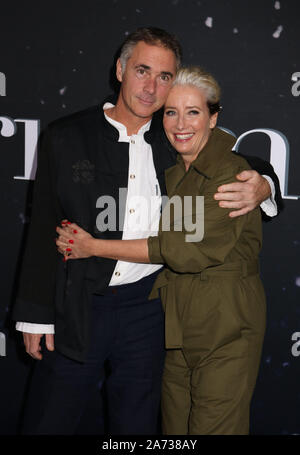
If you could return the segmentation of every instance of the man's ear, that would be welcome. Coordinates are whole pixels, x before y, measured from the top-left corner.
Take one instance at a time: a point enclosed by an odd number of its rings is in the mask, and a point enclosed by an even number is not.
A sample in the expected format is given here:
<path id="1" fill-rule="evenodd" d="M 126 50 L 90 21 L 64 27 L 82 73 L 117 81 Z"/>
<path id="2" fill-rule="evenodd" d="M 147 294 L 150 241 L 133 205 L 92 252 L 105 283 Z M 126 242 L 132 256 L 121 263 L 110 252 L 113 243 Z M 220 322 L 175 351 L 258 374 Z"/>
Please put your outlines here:
<path id="1" fill-rule="evenodd" d="M 120 59 L 119 57 L 116 64 L 116 76 L 119 82 L 122 82 L 122 69 Z"/>
<path id="2" fill-rule="evenodd" d="M 218 112 L 214 113 L 212 116 L 211 114 L 210 121 L 210 129 L 211 129 L 215 128 L 217 121 L 218 116 Z"/>

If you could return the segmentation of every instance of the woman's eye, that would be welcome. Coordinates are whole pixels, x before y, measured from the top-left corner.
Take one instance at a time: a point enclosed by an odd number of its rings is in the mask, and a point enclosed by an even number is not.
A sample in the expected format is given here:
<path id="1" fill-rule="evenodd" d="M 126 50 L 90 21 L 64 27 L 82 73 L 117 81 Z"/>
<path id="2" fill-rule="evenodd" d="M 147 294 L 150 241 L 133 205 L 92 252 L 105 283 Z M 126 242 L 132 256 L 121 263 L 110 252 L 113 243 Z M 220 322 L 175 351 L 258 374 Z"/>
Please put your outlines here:
<path id="1" fill-rule="evenodd" d="M 189 114 L 194 115 L 198 115 L 199 113 L 199 111 L 195 110 L 191 110 L 190 109 Z"/>
<path id="2" fill-rule="evenodd" d="M 175 115 L 175 111 L 171 110 L 166 110 L 165 113 L 166 116 L 171 116 Z"/>

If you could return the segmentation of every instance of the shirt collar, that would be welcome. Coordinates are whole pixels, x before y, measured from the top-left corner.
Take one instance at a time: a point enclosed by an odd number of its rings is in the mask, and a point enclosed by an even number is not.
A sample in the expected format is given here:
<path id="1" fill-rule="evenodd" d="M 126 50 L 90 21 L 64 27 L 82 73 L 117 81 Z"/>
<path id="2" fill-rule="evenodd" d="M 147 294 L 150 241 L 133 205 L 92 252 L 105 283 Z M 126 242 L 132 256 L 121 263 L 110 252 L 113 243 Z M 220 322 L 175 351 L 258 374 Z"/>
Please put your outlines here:
<path id="1" fill-rule="evenodd" d="M 107 121 L 118 130 L 119 134 L 119 137 L 118 142 L 129 142 L 131 137 L 127 135 L 127 130 L 125 126 L 121 123 L 109 117 L 104 111 L 108 109 L 114 107 L 114 106 L 115 105 L 110 102 L 106 102 L 103 106 L 104 116 Z M 148 122 L 141 127 L 135 136 L 142 138 L 145 132 L 150 130 L 151 123 L 150 119 Z"/>

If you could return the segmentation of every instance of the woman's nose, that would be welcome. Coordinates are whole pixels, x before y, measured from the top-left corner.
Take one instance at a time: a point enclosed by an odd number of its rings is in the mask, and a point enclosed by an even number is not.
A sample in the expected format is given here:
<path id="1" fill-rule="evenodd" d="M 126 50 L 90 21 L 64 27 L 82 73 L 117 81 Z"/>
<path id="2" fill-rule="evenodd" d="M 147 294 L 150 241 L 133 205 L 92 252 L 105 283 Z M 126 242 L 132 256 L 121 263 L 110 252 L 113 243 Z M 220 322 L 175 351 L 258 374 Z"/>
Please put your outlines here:
<path id="1" fill-rule="evenodd" d="M 178 129 L 179 130 L 183 130 L 185 127 L 185 119 L 183 115 L 178 115 L 177 120 L 177 125 L 176 125 Z"/>

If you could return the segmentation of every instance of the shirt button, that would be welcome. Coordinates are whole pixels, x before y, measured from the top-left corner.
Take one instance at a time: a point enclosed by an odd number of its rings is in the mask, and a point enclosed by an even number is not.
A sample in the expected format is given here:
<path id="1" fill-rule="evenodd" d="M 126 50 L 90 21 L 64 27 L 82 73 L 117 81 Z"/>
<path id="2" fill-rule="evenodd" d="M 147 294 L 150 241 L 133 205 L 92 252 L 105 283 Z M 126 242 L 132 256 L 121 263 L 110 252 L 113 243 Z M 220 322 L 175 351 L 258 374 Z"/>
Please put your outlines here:
<path id="1" fill-rule="evenodd" d="M 131 174 L 130 177 L 130 179 L 135 179 L 135 175 L 133 174 Z"/>
<path id="2" fill-rule="evenodd" d="M 135 140 L 132 139 L 130 142 L 132 143 L 130 144 L 135 144 Z"/>
<path id="3" fill-rule="evenodd" d="M 129 213 L 131 213 L 131 214 L 135 212 L 135 209 L 131 209 L 130 208 Z"/>
<path id="4" fill-rule="evenodd" d="M 120 276 L 120 272 L 116 271 L 115 274 L 115 276 Z"/>

